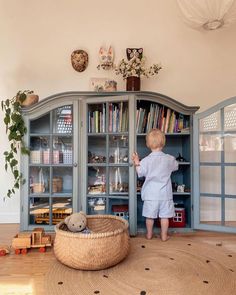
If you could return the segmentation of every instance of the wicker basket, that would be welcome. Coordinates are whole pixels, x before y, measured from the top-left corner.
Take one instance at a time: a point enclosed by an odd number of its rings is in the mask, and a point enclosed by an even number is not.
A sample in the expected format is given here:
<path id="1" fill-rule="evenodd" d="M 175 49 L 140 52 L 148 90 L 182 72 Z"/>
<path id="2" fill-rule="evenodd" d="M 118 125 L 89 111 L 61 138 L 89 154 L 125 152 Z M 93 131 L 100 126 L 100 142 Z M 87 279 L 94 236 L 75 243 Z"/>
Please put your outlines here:
<path id="1" fill-rule="evenodd" d="M 117 264 L 126 257 L 129 251 L 129 243 L 128 222 L 122 218 L 110 215 L 92 215 L 87 217 L 88 228 L 93 232 L 89 234 L 77 233 L 69 232 L 61 229 L 64 225 L 63 221 L 56 225 L 55 230 L 56 234 L 54 246 L 54 252 L 57 259 L 62 263 L 72 268 L 84 270 L 97 270 L 104 269 Z"/>
<path id="2" fill-rule="evenodd" d="M 33 183 L 33 187 L 32 185 L 33 189 L 33 193 L 41 193 L 45 192 L 45 185 L 42 183 Z"/>

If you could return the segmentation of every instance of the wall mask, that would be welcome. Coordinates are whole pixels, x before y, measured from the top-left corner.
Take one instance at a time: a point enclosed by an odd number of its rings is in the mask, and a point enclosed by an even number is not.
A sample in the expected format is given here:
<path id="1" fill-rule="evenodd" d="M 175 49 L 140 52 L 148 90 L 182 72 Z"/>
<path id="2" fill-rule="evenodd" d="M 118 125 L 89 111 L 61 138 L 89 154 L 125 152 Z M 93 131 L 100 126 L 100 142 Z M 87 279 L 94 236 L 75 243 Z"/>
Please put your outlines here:
<path id="1" fill-rule="evenodd" d="M 142 59 L 143 55 L 143 48 L 128 48 L 126 49 L 127 59 L 130 60 L 134 57 L 141 59 Z"/>
<path id="2" fill-rule="evenodd" d="M 76 50 L 72 52 L 71 56 L 71 60 L 72 66 L 76 71 L 81 72 L 82 72 L 87 68 L 88 64 L 88 53 L 83 50 Z"/>
<path id="3" fill-rule="evenodd" d="M 114 52 L 113 47 L 112 49 L 111 45 L 107 51 L 104 47 L 100 47 L 99 52 L 99 62 L 100 64 L 96 67 L 100 70 L 101 69 L 105 70 L 109 70 L 113 68 Z"/>

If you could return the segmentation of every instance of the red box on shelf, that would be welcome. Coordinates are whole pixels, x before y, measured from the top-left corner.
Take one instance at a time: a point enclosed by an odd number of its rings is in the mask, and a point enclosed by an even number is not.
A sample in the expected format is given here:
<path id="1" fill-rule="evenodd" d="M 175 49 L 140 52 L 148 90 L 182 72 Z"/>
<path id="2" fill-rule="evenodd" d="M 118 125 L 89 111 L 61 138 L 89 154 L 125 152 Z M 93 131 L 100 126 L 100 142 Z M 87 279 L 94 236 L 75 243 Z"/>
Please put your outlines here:
<path id="1" fill-rule="evenodd" d="M 175 216 L 173 218 L 169 218 L 169 227 L 172 228 L 178 228 L 185 227 L 186 223 L 185 210 L 185 208 L 175 208 Z M 160 227 L 160 223 L 159 218 L 157 222 L 158 227 Z"/>
<path id="2" fill-rule="evenodd" d="M 175 215 L 174 217 L 169 219 L 169 227 L 176 228 L 181 227 L 185 227 L 186 223 L 185 210 L 185 208 L 175 208 Z"/>

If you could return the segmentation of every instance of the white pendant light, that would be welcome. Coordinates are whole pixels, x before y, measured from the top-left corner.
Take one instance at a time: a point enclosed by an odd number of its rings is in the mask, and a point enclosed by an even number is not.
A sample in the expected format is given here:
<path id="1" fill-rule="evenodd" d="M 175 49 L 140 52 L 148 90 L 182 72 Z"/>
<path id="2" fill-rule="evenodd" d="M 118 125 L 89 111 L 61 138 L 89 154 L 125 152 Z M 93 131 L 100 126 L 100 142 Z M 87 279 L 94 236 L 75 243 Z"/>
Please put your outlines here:
<path id="1" fill-rule="evenodd" d="M 228 26 L 236 21 L 236 0 L 177 0 L 177 2 L 183 15 L 184 15 L 185 21 L 187 23 L 193 28 L 198 29 L 214 30 L 224 26 Z"/>

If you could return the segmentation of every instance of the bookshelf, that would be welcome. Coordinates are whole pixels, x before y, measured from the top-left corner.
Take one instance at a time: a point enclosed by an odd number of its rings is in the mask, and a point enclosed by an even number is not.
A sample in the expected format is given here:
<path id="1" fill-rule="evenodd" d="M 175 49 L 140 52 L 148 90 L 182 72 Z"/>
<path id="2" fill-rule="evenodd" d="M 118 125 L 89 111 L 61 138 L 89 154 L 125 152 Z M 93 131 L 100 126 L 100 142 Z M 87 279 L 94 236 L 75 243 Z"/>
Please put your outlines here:
<path id="1" fill-rule="evenodd" d="M 144 229 L 144 220 L 141 215 L 142 203 L 140 193 L 142 179 L 137 179 L 135 168 L 130 160 L 133 151 L 137 150 L 141 158 L 145 157 L 149 152 L 145 144 L 146 133 L 152 128 L 159 128 L 166 133 L 167 141 L 164 151 L 176 157 L 181 156 L 180 167 L 178 171 L 174 173 L 172 179 L 174 191 L 174 199 L 178 206 L 184 208 L 186 213 L 186 225 L 178 230 L 190 230 L 192 226 L 193 215 L 192 210 L 192 132 L 192 118 L 198 107 L 189 107 L 161 94 L 150 92 L 108 92 L 104 93 L 86 92 L 67 92 L 54 95 L 42 100 L 36 105 L 23 110 L 24 116 L 28 130 L 25 140 L 31 151 L 30 157 L 21 157 L 22 171 L 26 179 L 26 183 L 21 190 L 21 230 L 30 230 L 36 226 L 43 227 L 47 230 L 52 230 L 55 222 L 74 212 L 82 210 L 89 214 L 115 214 L 129 220 L 131 236 Z M 177 186 L 185 184 L 184 191 L 177 191 Z"/>
<path id="2" fill-rule="evenodd" d="M 157 128 L 163 131 L 166 136 L 166 144 L 163 150 L 164 152 L 169 154 L 180 160 L 179 163 L 179 170 L 173 173 L 171 179 L 172 181 L 173 197 L 176 208 L 180 208 L 184 209 L 185 215 L 185 225 L 180 225 L 185 229 L 190 229 L 192 221 L 191 219 L 192 211 L 191 206 L 192 200 L 192 194 L 191 192 L 192 186 L 191 172 L 192 168 L 191 147 L 191 116 L 184 114 L 164 105 L 143 99 L 144 100 L 137 100 L 136 107 L 136 143 L 137 151 L 141 159 L 148 155 L 150 151 L 146 146 L 146 135 L 152 128 Z M 137 226 L 140 231 L 145 230 L 145 218 L 142 217 L 142 207 L 143 203 L 141 199 L 141 188 L 144 180 L 137 179 Z M 180 192 L 177 186 L 181 186 L 185 186 Z"/>
<path id="3" fill-rule="evenodd" d="M 129 108 L 129 104 L 127 99 L 121 97 L 122 101 L 116 100 L 109 100 L 101 104 L 97 103 L 87 103 L 87 153 L 86 157 L 87 175 L 86 210 L 88 214 L 116 214 L 120 216 L 125 216 L 128 220 L 129 196 L 129 123 L 128 118 Z"/>

